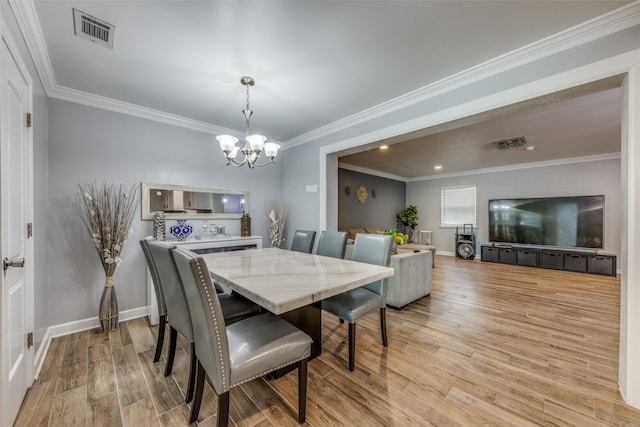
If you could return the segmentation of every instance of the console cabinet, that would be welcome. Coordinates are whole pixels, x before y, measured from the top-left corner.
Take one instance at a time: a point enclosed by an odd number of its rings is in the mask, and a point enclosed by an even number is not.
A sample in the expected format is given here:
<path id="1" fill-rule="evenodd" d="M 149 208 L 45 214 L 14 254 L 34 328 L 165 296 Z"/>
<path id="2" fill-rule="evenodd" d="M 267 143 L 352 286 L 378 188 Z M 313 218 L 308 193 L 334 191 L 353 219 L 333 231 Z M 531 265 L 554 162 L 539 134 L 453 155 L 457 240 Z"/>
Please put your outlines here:
<path id="1" fill-rule="evenodd" d="M 616 255 L 584 250 L 569 250 L 552 248 L 524 247 L 501 245 L 481 245 L 481 261 L 524 266 L 604 275 L 616 277 Z"/>

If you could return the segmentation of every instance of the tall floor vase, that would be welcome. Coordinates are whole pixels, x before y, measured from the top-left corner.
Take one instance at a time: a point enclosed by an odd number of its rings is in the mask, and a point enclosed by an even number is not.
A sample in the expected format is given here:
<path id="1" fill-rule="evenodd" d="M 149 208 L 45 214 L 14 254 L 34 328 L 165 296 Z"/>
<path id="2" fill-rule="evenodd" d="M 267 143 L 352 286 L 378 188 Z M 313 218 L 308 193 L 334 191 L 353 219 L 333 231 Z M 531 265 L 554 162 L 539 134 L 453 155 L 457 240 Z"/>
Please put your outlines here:
<path id="1" fill-rule="evenodd" d="M 100 302 L 99 311 L 99 318 L 102 329 L 105 332 L 117 329 L 119 315 L 117 299 L 114 283 L 113 276 L 108 276 L 105 281 L 105 285 Z"/>

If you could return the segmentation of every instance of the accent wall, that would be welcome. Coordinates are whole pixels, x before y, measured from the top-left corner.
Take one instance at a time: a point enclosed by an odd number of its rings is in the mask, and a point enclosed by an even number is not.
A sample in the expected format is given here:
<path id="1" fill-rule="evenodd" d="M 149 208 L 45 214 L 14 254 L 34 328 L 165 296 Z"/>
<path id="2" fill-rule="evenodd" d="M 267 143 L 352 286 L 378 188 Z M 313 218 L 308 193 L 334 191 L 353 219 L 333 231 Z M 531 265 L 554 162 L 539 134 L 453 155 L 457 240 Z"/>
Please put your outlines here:
<path id="1" fill-rule="evenodd" d="M 340 168 L 338 172 L 338 229 L 353 228 L 378 228 L 382 230 L 396 228 L 396 214 L 406 207 L 405 202 L 406 185 L 404 182 L 353 171 Z M 360 185 L 364 186 L 368 195 L 364 202 L 360 202 L 356 193 Z"/>

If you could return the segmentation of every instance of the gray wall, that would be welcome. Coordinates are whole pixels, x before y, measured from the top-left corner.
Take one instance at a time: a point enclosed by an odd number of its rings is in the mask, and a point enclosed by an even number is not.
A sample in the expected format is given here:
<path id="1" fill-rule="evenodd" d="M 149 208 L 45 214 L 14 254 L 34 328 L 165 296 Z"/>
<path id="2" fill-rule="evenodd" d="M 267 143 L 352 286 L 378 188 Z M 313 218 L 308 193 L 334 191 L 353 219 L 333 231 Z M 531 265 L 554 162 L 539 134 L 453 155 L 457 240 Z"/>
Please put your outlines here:
<path id="1" fill-rule="evenodd" d="M 498 198 L 547 197 L 558 196 L 605 195 L 605 228 L 604 251 L 620 255 L 621 247 L 621 164 L 619 159 L 599 161 L 507 171 L 429 180 L 407 183 L 407 203 L 416 205 L 420 214 L 418 230 L 433 230 L 434 243 L 439 251 L 455 252 L 454 240 L 455 228 L 440 228 L 441 187 L 476 184 L 478 239 L 480 243 L 488 243 L 488 200 Z"/>
<path id="2" fill-rule="evenodd" d="M 396 227 L 396 214 L 406 207 L 405 202 L 406 186 L 405 182 L 380 177 L 344 169 L 338 169 L 338 228 L 371 228 L 390 229 Z M 360 203 L 355 193 L 362 183 L 369 194 L 364 203 Z M 345 186 L 349 186 L 352 192 L 348 197 L 345 193 Z M 375 189 L 376 197 L 371 194 Z"/>
<path id="3" fill-rule="evenodd" d="M 96 316 L 98 304 L 104 282 L 104 274 L 97 255 L 78 216 L 69 203 L 69 198 L 75 191 L 76 184 L 82 182 L 103 182 L 131 185 L 145 182 L 250 190 L 250 211 L 253 234 L 266 237 L 264 206 L 265 200 L 282 198 L 282 174 L 280 164 L 254 169 L 226 166 L 224 158 L 212 135 L 58 100 L 50 99 L 49 104 L 49 170 L 48 263 L 49 285 L 36 297 L 40 301 L 46 301 L 43 317 L 49 326 Z M 133 225 L 133 234 L 123 249 L 123 261 L 116 271 L 115 281 L 120 311 L 145 306 L 147 301 L 146 266 L 137 241 L 152 232 L 152 221 L 142 221 L 138 210 Z M 226 222 L 228 231 L 239 230 L 239 220 Z M 194 229 L 201 225 L 193 221 Z"/>
<path id="4" fill-rule="evenodd" d="M 283 166 L 283 195 L 287 208 L 287 216 L 285 228 L 285 249 L 290 246 L 291 237 L 295 229 L 318 230 L 319 219 L 319 203 L 318 192 L 312 193 L 306 193 L 306 185 L 325 185 L 319 182 L 318 143 L 312 143 L 303 145 L 292 150 L 285 150 L 280 162 Z M 337 188 L 335 187 L 327 190 L 336 192 Z"/>
<path id="5" fill-rule="evenodd" d="M 33 220 L 34 228 L 34 284 L 35 306 L 34 345 L 39 348 L 46 330 L 50 325 L 45 315 L 47 303 L 46 299 L 39 298 L 46 293 L 48 283 L 46 237 L 46 228 L 48 213 L 48 99 L 13 14 L 8 3 L 3 0 L 0 4 L 0 13 L 21 54 L 21 59 L 25 62 L 33 82 L 33 158 L 34 216 Z"/>

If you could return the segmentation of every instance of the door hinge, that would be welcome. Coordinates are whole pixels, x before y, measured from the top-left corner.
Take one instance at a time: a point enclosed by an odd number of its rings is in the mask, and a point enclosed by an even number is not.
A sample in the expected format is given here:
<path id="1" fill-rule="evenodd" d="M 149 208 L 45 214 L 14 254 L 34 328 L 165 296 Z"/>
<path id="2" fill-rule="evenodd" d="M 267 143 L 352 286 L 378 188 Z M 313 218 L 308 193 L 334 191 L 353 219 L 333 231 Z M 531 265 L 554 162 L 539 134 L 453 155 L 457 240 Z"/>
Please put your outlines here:
<path id="1" fill-rule="evenodd" d="M 31 223 L 27 223 L 27 237 L 29 238 L 33 236 L 33 224 Z"/>
<path id="2" fill-rule="evenodd" d="M 29 332 L 27 335 L 27 340 L 28 348 L 31 348 L 33 345 L 33 332 Z"/>
<path id="3" fill-rule="evenodd" d="M 26 124 L 27 128 L 33 127 L 32 126 L 32 113 L 28 112 L 27 114 L 26 112 Z"/>

